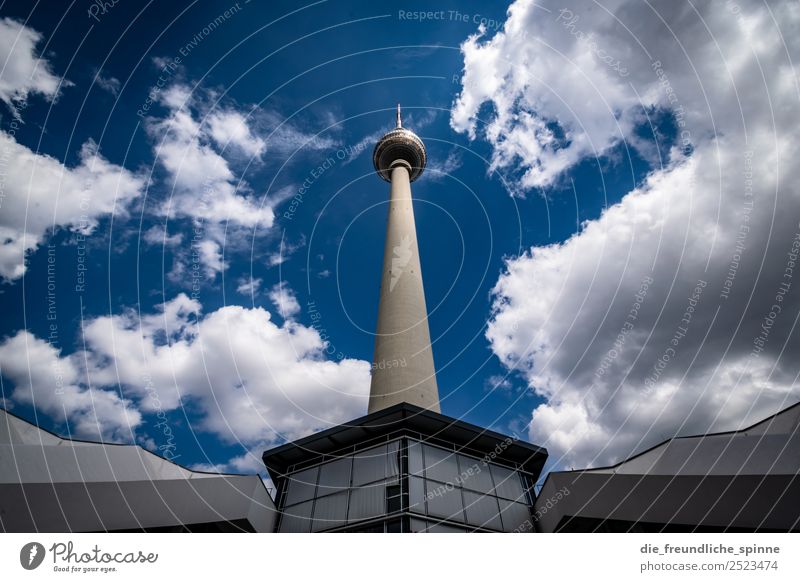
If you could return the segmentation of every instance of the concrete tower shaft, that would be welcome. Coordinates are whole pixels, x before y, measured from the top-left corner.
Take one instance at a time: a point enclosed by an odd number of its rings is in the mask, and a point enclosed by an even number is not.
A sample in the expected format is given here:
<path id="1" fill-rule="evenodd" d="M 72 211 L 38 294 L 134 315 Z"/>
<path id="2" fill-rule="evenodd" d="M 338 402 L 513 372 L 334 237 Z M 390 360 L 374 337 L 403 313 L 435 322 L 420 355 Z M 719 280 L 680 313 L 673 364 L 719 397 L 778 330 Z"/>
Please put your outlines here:
<path id="1" fill-rule="evenodd" d="M 406 402 L 440 413 L 440 408 L 419 256 L 410 183 L 422 173 L 427 159 L 424 144 L 413 132 L 401 126 L 399 104 L 397 127 L 385 135 L 376 146 L 373 158 L 376 171 L 391 184 L 378 317 L 369 402 L 369 414 L 402 402 Z"/>

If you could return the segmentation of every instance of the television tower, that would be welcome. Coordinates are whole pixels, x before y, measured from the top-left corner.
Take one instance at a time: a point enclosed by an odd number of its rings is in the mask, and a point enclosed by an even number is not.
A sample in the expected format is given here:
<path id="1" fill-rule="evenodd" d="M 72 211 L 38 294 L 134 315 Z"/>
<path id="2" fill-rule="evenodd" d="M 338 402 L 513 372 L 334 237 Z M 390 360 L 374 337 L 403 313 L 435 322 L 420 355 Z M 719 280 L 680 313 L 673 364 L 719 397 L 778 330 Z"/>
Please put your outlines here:
<path id="1" fill-rule="evenodd" d="M 426 152 L 424 144 L 414 132 L 402 127 L 400 104 L 397 108 L 396 128 L 385 134 L 376 145 L 373 155 L 374 166 L 379 176 L 391 184 L 377 326 L 368 411 L 372 413 L 402 402 L 406 402 L 440 413 L 440 407 L 419 256 L 410 184 L 422 174 L 426 164 Z"/>

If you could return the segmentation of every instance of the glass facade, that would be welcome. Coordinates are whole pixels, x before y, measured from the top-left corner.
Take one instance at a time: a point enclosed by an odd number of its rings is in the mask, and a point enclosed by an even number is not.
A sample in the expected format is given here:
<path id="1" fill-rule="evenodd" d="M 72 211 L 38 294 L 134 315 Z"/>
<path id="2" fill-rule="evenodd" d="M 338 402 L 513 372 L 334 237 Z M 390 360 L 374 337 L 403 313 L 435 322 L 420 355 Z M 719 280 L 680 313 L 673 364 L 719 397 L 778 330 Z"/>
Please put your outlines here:
<path id="1" fill-rule="evenodd" d="M 513 531 L 530 519 L 533 498 L 530 477 L 517 468 L 504 466 L 487 457 L 474 456 L 407 437 L 399 437 L 385 443 L 341 456 L 314 466 L 290 472 L 280 488 L 278 502 L 283 514 L 277 527 L 280 532 L 359 531 L 412 532 L 473 531 Z"/>

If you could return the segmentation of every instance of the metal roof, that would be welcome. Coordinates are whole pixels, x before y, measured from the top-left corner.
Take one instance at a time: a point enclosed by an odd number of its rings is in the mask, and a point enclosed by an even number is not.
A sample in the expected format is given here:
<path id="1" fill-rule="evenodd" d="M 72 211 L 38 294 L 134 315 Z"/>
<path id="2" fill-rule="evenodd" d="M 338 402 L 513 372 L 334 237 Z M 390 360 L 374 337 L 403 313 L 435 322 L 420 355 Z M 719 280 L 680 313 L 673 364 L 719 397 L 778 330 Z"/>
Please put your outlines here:
<path id="1" fill-rule="evenodd" d="M 594 531 L 600 529 L 662 531 L 796 531 L 800 526 L 800 506 L 796 501 L 800 492 L 800 402 L 749 427 L 740 430 L 673 438 L 613 466 L 585 470 L 550 472 L 535 503 L 539 531 Z"/>
<path id="2" fill-rule="evenodd" d="M 263 455 L 264 462 L 274 480 L 284 475 L 292 465 L 315 461 L 324 456 L 334 457 L 385 439 L 396 433 L 416 434 L 423 440 L 433 443 L 444 444 L 454 449 L 481 455 L 489 454 L 494 451 L 493 459 L 502 462 L 521 465 L 524 470 L 537 478 L 547 457 L 547 449 L 407 403 L 401 403 L 340 425 L 266 451 Z"/>
<path id="3" fill-rule="evenodd" d="M 243 529 L 249 531 L 272 531 L 276 516 L 274 504 L 259 475 L 234 475 L 190 470 L 144 449 L 137 445 L 114 444 L 63 438 L 30 423 L 0 408 L 0 530 L 22 532 L 74 532 L 130 530 L 191 527 L 204 524 L 229 524 L 229 529 Z"/>

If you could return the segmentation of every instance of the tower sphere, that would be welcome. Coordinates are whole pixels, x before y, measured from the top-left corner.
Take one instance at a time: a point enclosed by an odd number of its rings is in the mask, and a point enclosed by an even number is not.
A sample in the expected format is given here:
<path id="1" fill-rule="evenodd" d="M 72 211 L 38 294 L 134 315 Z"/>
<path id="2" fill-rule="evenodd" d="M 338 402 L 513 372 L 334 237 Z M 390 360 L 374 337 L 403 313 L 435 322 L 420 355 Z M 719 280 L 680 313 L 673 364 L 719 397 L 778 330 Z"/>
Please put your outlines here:
<path id="1" fill-rule="evenodd" d="M 425 167 L 427 159 L 425 147 L 422 141 L 414 132 L 402 127 L 400 116 L 400 107 L 398 103 L 397 116 L 397 127 L 384 135 L 376 144 L 373 154 L 373 164 L 379 175 L 386 181 L 391 181 L 391 168 L 398 161 L 404 161 L 410 166 L 409 173 L 409 180 L 413 181 L 421 175 Z"/>

